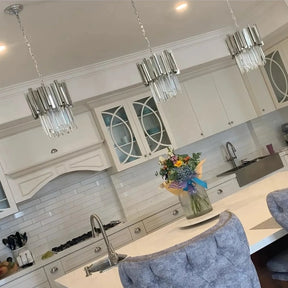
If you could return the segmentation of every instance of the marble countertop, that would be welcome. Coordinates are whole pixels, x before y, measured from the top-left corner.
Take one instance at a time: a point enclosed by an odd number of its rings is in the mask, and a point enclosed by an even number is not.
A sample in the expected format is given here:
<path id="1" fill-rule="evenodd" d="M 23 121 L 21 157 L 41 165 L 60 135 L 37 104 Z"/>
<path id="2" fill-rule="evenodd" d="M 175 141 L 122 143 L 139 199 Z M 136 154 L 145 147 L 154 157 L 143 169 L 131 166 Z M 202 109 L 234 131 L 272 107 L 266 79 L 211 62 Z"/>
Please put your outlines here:
<path id="1" fill-rule="evenodd" d="M 240 220 L 245 230 L 250 247 L 251 254 L 266 246 L 285 235 L 286 231 L 279 226 L 271 216 L 266 203 L 266 195 L 272 191 L 288 187 L 287 179 L 288 175 L 288 171 L 274 173 L 274 174 L 243 189 L 238 192 L 223 199 L 213 204 L 213 210 L 210 216 L 214 216 L 227 209 L 233 212 Z M 128 254 L 130 256 L 143 255 L 152 253 L 172 246 L 178 243 L 189 239 L 203 232 L 212 226 L 216 224 L 218 220 L 214 218 L 210 221 L 207 221 L 200 225 L 194 225 L 197 219 L 187 220 L 186 218 L 182 218 L 117 250 L 118 253 Z M 122 287 L 119 277 L 117 266 L 101 273 L 95 273 L 89 277 L 85 277 L 84 266 L 63 276 L 56 280 L 58 287 L 74 288 L 83 286 L 87 288 L 98 287 L 109 287 L 118 288 Z M 205 215 L 201 217 L 209 217 L 209 215 Z"/>

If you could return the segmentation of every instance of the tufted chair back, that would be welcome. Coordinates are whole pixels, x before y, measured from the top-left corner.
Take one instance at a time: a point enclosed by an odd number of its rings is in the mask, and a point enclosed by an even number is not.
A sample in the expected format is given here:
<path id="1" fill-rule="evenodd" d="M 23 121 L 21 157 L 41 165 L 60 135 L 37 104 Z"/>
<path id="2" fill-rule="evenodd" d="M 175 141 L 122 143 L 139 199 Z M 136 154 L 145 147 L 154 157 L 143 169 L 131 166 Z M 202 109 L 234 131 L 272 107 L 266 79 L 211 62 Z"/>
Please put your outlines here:
<path id="1" fill-rule="evenodd" d="M 288 189 L 282 189 L 284 190 L 279 190 L 272 192 L 269 193 L 266 198 L 268 208 L 269 208 L 271 214 L 279 225 L 283 227 L 284 229 L 288 231 Z"/>
<path id="2" fill-rule="evenodd" d="M 187 241 L 174 246 L 162 251 L 148 255 L 135 257 L 128 257 L 118 265 L 119 273 L 122 284 L 125 288 L 213 288 L 260 288 L 260 284 L 258 278 L 255 268 L 251 260 L 249 248 L 246 236 L 243 228 L 238 218 L 230 212 L 226 211 L 221 213 L 217 224 L 199 235 Z"/>
<path id="3" fill-rule="evenodd" d="M 269 193 L 266 198 L 268 208 L 271 214 L 274 218 L 278 224 L 288 231 L 288 189 L 282 189 L 284 190 L 279 190 Z M 284 281 L 288 281 L 288 249 L 285 249 L 267 261 L 266 266 L 270 270 L 272 278 L 278 280 Z"/>

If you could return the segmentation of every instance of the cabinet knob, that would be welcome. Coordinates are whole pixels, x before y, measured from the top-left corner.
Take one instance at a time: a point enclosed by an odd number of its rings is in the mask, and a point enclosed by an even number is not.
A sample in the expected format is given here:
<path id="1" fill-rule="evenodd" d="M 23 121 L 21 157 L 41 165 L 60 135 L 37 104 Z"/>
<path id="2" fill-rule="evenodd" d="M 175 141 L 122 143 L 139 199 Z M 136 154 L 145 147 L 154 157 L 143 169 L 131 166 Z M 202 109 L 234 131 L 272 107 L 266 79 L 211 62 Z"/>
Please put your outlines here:
<path id="1" fill-rule="evenodd" d="M 202 136 L 204 136 L 204 133 L 199 134 Z"/>
<path id="2" fill-rule="evenodd" d="M 102 248 L 99 246 L 97 246 L 94 250 L 95 253 L 99 253 L 100 252 Z"/>
<path id="3" fill-rule="evenodd" d="M 231 124 L 234 124 L 233 120 L 232 122 L 231 120 Z"/>
<path id="4" fill-rule="evenodd" d="M 231 122 L 228 122 L 228 125 L 231 125 Z"/>
<path id="5" fill-rule="evenodd" d="M 52 149 L 51 149 L 50 153 L 53 154 L 57 153 L 59 151 L 55 148 L 54 148 Z"/>
<path id="6" fill-rule="evenodd" d="M 172 215 L 175 216 L 179 214 L 179 212 L 176 208 L 174 211 L 173 209 Z"/>
<path id="7" fill-rule="evenodd" d="M 156 171 L 155 174 L 155 176 L 158 176 L 158 171 Z"/>
<path id="8" fill-rule="evenodd" d="M 218 196 L 219 195 L 223 193 L 223 190 L 222 189 L 218 189 L 217 192 Z"/>
<path id="9" fill-rule="evenodd" d="M 144 156 L 145 157 L 147 157 L 146 153 Z"/>
<path id="10" fill-rule="evenodd" d="M 263 107 L 262 112 L 265 112 L 265 109 Z"/>
<path id="11" fill-rule="evenodd" d="M 139 234 L 141 232 L 141 228 L 140 227 L 136 227 L 134 230 L 135 235 L 136 234 Z"/>
<path id="12" fill-rule="evenodd" d="M 50 269 L 50 273 L 53 274 L 57 272 L 58 271 L 58 267 L 55 266 Z"/>
<path id="13" fill-rule="evenodd" d="M 150 151 L 149 154 L 150 157 L 152 155 Z"/>

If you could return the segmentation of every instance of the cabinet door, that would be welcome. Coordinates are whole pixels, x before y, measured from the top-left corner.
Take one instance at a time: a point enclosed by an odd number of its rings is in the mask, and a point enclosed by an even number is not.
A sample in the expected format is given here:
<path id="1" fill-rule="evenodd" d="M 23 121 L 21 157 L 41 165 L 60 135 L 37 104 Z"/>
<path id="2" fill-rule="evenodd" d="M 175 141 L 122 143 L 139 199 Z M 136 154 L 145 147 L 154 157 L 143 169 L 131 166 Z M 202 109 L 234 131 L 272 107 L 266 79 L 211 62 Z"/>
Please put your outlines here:
<path id="1" fill-rule="evenodd" d="M 230 124 L 234 126 L 248 121 L 258 116 L 257 115 L 251 100 L 248 92 L 242 79 L 240 72 L 236 66 L 232 66 L 227 68 L 216 71 L 212 73 L 213 78 L 215 82 L 216 87 L 226 111 Z"/>
<path id="2" fill-rule="evenodd" d="M 48 279 L 51 288 L 56 288 L 58 287 L 55 282 L 54 280 L 64 275 L 65 273 L 62 265 L 60 260 L 59 260 L 44 266 L 44 270 Z"/>
<path id="3" fill-rule="evenodd" d="M 3 173 L 1 166 L 0 167 L 0 218 L 2 218 L 7 216 L 13 214 L 18 211 L 14 198 L 13 198 L 11 190 L 9 184 L 8 186 L 8 182 Z"/>
<path id="4" fill-rule="evenodd" d="M 182 89 L 182 93 L 178 93 L 176 97 L 173 98 L 166 102 L 158 104 L 159 109 L 169 128 L 170 134 L 173 138 L 170 140 L 174 142 L 172 146 L 176 149 L 192 143 L 197 141 L 203 138 L 204 133 L 201 129 L 200 124 L 188 95 L 184 86 Z"/>
<path id="5" fill-rule="evenodd" d="M 273 100 L 269 91 L 270 88 L 266 85 L 264 77 L 261 72 L 259 68 L 243 75 L 241 76 L 244 78 L 246 85 L 249 90 L 250 95 L 256 112 L 258 116 L 260 116 L 264 115 L 273 111 L 275 111 L 276 108 L 273 102 Z"/>
<path id="6" fill-rule="evenodd" d="M 266 56 L 266 63 L 264 67 L 265 69 L 265 78 L 270 88 L 271 93 L 273 97 L 274 102 L 277 108 L 280 108 L 288 105 L 288 76 L 286 66 L 286 58 L 281 48 L 270 51 Z"/>
<path id="7" fill-rule="evenodd" d="M 129 107 L 122 103 L 105 106 L 102 111 L 96 113 L 101 116 L 100 123 L 101 125 L 114 160 L 116 165 L 119 170 L 123 169 L 124 167 L 128 167 L 127 168 L 144 161 L 144 156 L 146 153 L 145 147 L 142 144 L 141 139 L 137 131 L 133 118 L 129 112 Z"/>
<path id="8" fill-rule="evenodd" d="M 202 76 L 187 80 L 183 82 L 183 86 L 189 96 L 198 120 L 205 137 L 215 134 L 226 129 L 230 128 L 230 124 L 225 110 L 220 98 L 215 84 L 211 74 L 207 74 Z"/>
<path id="9" fill-rule="evenodd" d="M 140 132 L 143 138 L 144 145 L 146 146 L 146 150 L 148 151 L 148 155 L 144 155 L 144 157 L 149 155 L 149 156 L 169 147 L 171 144 L 166 128 L 163 123 L 157 106 L 152 96 L 147 97 L 133 100 L 131 106 L 136 114 L 138 127 L 140 127 Z"/>

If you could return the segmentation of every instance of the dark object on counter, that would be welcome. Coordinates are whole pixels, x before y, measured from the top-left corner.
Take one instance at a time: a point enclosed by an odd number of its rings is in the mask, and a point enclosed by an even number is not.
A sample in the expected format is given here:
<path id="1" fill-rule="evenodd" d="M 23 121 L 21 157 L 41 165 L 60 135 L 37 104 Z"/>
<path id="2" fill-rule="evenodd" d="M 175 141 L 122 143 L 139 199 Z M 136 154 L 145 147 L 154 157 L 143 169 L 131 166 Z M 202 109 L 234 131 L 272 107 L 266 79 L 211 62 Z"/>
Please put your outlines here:
<path id="1" fill-rule="evenodd" d="M 85 233 L 80 236 L 76 237 L 71 240 L 68 241 L 64 244 L 62 244 L 56 247 L 53 247 L 52 250 L 54 252 L 60 252 L 70 247 L 75 245 L 92 237 L 92 231 L 88 231 L 90 232 Z M 121 221 L 117 220 L 113 221 L 109 222 L 111 223 L 105 224 L 103 226 L 105 231 L 121 223 Z M 100 234 L 101 233 L 100 228 L 95 228 L 95 232 L 98 234 Z"/>
<path id="2" fill-rule="evenodd" d="M 22 234 L 18 232 L 16 232 L 14 236 L 13 234 L 10 235 L 6 238 L 2 239 L 2 243 L 11 250 L 14 250 L 23 247 L 27 242 L 28 238 L 26 232 L 25 232 Z"/>

